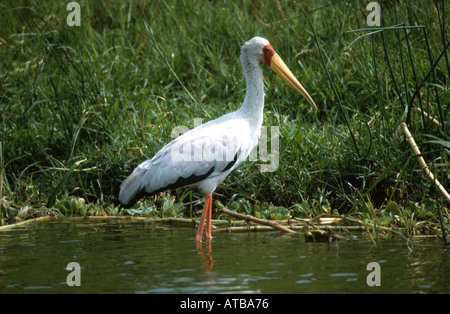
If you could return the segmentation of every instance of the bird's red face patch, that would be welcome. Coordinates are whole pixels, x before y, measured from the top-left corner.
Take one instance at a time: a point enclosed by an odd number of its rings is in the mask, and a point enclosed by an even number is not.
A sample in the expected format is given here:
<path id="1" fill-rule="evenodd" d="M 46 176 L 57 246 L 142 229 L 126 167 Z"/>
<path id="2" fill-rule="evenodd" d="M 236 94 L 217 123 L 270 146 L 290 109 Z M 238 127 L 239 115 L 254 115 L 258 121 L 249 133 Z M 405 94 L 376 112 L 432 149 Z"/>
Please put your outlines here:
<path id="1" fill-rule="evenodd" d="M 271 65 L 271 61 L 272 57 L 277 53 L 275 51 L 270 44 L 267 44 L 267 45 L 263 47 L 263 55 L 264 61 L 269 68 Z"/>

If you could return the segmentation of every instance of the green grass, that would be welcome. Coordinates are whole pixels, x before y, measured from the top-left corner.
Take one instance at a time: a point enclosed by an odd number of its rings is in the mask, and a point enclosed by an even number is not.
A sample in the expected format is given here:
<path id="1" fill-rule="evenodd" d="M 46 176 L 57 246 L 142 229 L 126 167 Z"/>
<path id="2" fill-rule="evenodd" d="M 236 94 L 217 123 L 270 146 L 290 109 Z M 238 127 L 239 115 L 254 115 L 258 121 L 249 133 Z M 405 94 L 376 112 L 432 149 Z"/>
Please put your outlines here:
<path id="1" fill-rule="evenodd" d="M 178 125 L 193 127 L 195 118 L 212 119 L 239 108 L 245 93 L 245 83 L 239 63 L 239 48 L 245 41 L 256 35 L 266 36 L 318 105 L 320 111 L 315 116 L 297 93 L 270 71 L 266 70 L 266 98 L 264 126 L 280 126 L 280 166 L 274 173 L 260 173 L 258 165 L 262 162 L 247 162 L 229 176 L 216 192 L 215 199 L 226 205 L 244 200 L 256 208 L 285 207 L 294 215 L 309 216 L 327 212 L 351 214 L 374 220 L 399 212 L 416 213 L 415 218 L 449 227 L 448 204 L 425 176 L 399 128 L 401 122 L 407 123 L 433 173 L 443 186 L 449 188 L 449 129 L 450 77 L 449 52 L 442 54 L 449 41 L 448 11 L 444 1 L 407 1 L 382 3 L 384 32 L 369 28 L 366 23 L 366 1 L 228 1 L 135 1 L 106 3 L 94 1 L 81 1 L 81 27 L 69 27 L 66 23 L 66 3 L 50 1 L 7 1 L 1 3 L 0 40 L 0 176 L 1 216 L 6 223 L 20 213 L 24 218 L 53 210 L 70 214 L 79 207 L 63 202 L 82 199 L 93 207 L 81 213 L 116 213 L 113 204 L 120 183 L 138 163 L 150 157 L 171 139 L 172 128 Z M 172 192 L 179 203 L 185 204 L 185 216 L 190 214 L 190 198 L 194 210 L 201 210 L 202 195 L 179 190 Z M 145 208 L 162 211 L 164 195 L 148 199 L 136 207 L 134 213 L 148 213 Z M 437 128 L 426 116 L 414 113 L 413 108 L 420 108 L 434 117 L 442 126 Z M 305 10 L 312 25 L 312 29 L 301 8 Z"/>

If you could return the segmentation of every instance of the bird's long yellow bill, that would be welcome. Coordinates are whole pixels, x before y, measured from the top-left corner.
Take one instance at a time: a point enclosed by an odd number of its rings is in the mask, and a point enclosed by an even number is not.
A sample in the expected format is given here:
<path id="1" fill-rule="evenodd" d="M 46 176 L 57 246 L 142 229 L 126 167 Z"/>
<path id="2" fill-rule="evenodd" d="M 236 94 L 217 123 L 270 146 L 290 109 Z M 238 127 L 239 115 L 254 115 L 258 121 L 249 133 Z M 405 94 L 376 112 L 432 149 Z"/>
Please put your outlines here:
<path id="1" fill-rule="evenodd" d="M 308 93 L 298 81 L 283 61 L 276 52 L 272 57 L 270 61 L 270 68 L 273 70 L 282 78 L 296 90 L 305 98 L 315 111 L 317 111 L 317 107 L 313 100 Z"/>

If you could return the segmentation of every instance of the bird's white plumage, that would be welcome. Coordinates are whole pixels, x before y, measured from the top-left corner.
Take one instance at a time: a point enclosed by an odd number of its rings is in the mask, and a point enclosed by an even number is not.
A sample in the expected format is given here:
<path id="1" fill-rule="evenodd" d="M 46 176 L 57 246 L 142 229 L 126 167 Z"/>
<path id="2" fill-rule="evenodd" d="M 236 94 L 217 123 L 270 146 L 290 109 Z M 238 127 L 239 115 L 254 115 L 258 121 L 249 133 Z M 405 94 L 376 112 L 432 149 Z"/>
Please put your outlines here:
<path id="1" fill-rule="evenodd" d="M 137 196 L 154 193 L 165 189 L 188 185 L 196 185 L 204 194 L 212 194 L 225 177 L 245 160 L 258 142 L 261 131 L 264 100 L 264 88 L 262 72 L 263 54 L 263 47 L 270 43 L 265 39 L 260 37 L 254 37 L 242 46 L 240 59 L 247 85 L 246 95 L 242 106 L 237 110 L 193 129 L 181 135 L 165 146 L 151 159 L 142 162 L 122 184 L 119 195 L 119 199 L 123 205 L 127 205 L 136 200 Z"/>
<path id="2" fill-rule="evenodd" d="M 206 124 L 183 134 L 162 148 L 152 159 L 145 161 L 138 166 L 136 170 L 140 169 L 149 170 L 154 168 L 154 179 L 151 181 L 146 181 L 146 191 L 149 193 L 160 188 L 176 182 L 179 177 L 187 178 L 193 175 L 200 176 L 214 169 L 209 177 L 224 177 L 243 161 L 248 156 L 251 139 L 249 135 L 249 127 L 245 119 L 234 119 L 220 123 L 215 120 L 210 125 Z M 229 169 L 223 172 L 231 162 L 233 164 Z M 202 192 L 207 193 L 208 189 L 203 188 Z M 237 158 L 236 162 L 233 161 Z"/>

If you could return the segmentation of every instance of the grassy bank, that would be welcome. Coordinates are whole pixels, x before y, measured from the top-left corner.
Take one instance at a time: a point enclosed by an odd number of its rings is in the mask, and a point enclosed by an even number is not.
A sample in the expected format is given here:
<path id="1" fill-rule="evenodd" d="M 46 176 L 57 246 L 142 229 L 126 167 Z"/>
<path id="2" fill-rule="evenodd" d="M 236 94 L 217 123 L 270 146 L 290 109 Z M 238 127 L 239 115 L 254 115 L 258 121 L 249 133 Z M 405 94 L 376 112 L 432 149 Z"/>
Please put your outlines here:
<path id="1" fill-rule="evenodd" d="M 68 27 L 66 3 L 50 1 L 7 1 L 1 3 L 0 40 L 0 172 L 1 218 L 6 224 L 18 217 L 24 219 L 48 213 L 83 214 L 116 213 L 117 209 L 112 205 L 120 183 L 138 163 L 150 157 L 169 140 L 174 126 L 194 127 L 194 118 L 213 119 L 238 108 L 245 94 L 245 83 L 239 63 L 239 47 L 250 38 L 258 34 L 269 40 L 318 105 L 319 113 L 314 115 L 298 94 L 267 70 L 264 126 L 279 126 L 279 166 L 276 172 L 259 172 L 260 160 L 245 163 L 217 189 L 215 200 L 240 211 L 264 213 L 306 217 L 327 213 L 349 214 L 382 224 L 398 223 L 424 233 L 449 226 L 449 204 L 425 175 L 399 127 L 403 121 L 408 125 L 430 169 L 443 186 L 449 188 L 450 59 L 448 47 L 450 30 L 445 2 L 415 1 L 383 2 L 381 27 L 368 27 L 366 1 L 233 1 L 221 2 L 199 1 L 143 1 L 113 2 L 81 1 L 81 26 Z M 144 200 L 128 213 L 162 215 L 190 215 L 201 209 L 202 196 L 188 190 L 179 190 Z M 305 10 L 312 26 L 300 8 Z"/>

